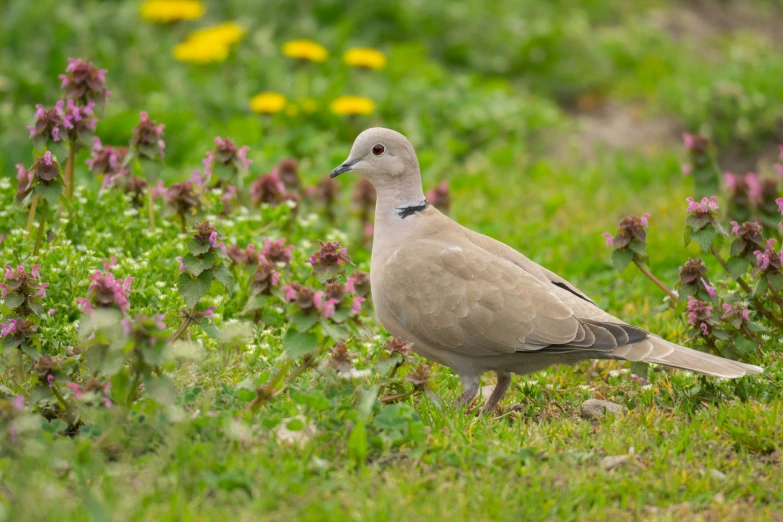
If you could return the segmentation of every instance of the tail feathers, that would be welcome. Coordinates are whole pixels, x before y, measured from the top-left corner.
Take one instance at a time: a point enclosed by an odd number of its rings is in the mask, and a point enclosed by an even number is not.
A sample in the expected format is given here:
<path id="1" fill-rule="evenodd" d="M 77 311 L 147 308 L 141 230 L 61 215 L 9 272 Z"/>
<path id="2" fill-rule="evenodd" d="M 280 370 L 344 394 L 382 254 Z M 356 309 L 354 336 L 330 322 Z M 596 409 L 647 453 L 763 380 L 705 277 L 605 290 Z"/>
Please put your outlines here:
<path id="1" fill-rule="evenodd" d="M 729 378 L 735 378 L 750 374 L 758 374 L 764 371 L 761 367 L 734 361 L 684 347 L 655 336 L 651 336 L 645 341 L 617 348 L 612 354 L 628 360 L 655 363 L 718 377 Z"/>

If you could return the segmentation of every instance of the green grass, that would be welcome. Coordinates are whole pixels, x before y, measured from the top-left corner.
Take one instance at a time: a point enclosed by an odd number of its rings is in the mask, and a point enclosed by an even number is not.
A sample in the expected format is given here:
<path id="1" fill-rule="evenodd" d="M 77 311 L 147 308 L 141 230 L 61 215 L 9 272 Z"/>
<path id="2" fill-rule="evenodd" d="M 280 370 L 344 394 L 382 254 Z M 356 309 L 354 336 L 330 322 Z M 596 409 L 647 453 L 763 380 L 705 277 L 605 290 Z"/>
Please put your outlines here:
<path id="1" fill-rule="evenodd" d="M 609 312 L 675 340 L 683 331 L 674 312 L 652 313 L 664 296 L 644 277 L 627 283 L 614 272 L 601 236 L 627 214 L 652 213 L 648 246 L 652 270 L 672 286 L 679 266 L 699 250 L 681 247 L 682 228 L 691 181 L 680 173 L 679 129 L 708 133 L 724 152 L 747 161 L 776 143 L 783 107 L 779 95 L 783 55 L 769 38 L 746 29 L 676 37 L 656 23 L 655 13 L 676 17 L 683 7 L 673 2 L 543 2 L 387 3 L 308 2 L 299 14 L 282 2 L 210 1 L 205 21 L 160 27 L 138 21 L 136 1 L 11 0 L 0 28 L 0 175 L 0 234 L 10 233 L 0 245 L 0 264 L 32 264 L 31 239 L 21 231 L 27 214 L 13 204 L 15 162 L 32 163 L 26 131 L 38 102 L 50 106 L 60 95 L 56 78 L 70 56 L 82 56 L 107 69 L 112 96 L 97 133 L 106 144 L 126 144 L 142 109 L 166 125 L 166 181 L 187 180 L 218 134 L 250 146 L 254 178 L 288 156 L 297 157 L 305 184 L 313 184 L 346 157 L 356 132 L 371 125 L 400 128 L 417 147 L 427 189 L 446 178 L 450 183 L 454 219 L 505 242 L 575 283 Z M 782 365 L 779 339 L 766 339 L 756 361 L 768 368 L 763 376 L 725 382 L 661 369 L 642 387 L 620 363 L 579 364 L 515 379 L 500 415 L 480 416 L 450 407 L 462 388 L 451 370 L 437 366 L 433 388 L 443 407 L 419 395 L 390 407 L 370 399 L 385 380 L 377 374 L 345 381 L 329 371 L 307 371 L 288 391 L 252 413 L 247 406 L 283 363 L 281 336 L 288 319 L 281 308 L 251 326 L 250 342 L 215 341 L 193 326 L 191 355 L 163 365 L 177 392 L 169 398 L 146 396 L 129 408 L 85 408 L 80 432 L 62 435 L 54 399 L 45 396 L 28 409 L 29 431 L 12 445 L 4 438 L 0 453 L 0 520 L 377 520 L 769 520 L 783 509 Z M 55 315 L 42 320 L 43 351 L 65 362 L 83 319 L 73 298 L 85 295 L 89 274 L 111 255 L 118 257 L 117 276 L 134 276 L 131 313 L 165 313 L 169 332 L 178 326 L 177 260 L 186 247 L 176 222 L 164 221 L 158 233 L 114 190 L 100 195 L 80 153 L 77 165 L 79 184 L 72 214 L 55 224 L 39 261 Z M 337 221 L 328 224 L 317 205 L 307 204 L 293 222 L 283 206 L 221 216 L 213 194 L 206 214 L 231 245 L 285 236 L 295 245 L 294 270 L 283 277 L 304 280 L 318 238 L 345 241 L 360 269 L 369 267 L 369 252 L 356 242 L 358 226 L 350 205 L 351 180 L 345 176 Z M 656 143 L 617 150 L 598 141 L 587 151 L 577 118 L 587 99 L 640 108 L 642 126 L 649 116 L 667 120 L 673 130 Z M 169 50 L 193 28 L 236 18 L 249 30 L 227 62 L 203 67 L 174 62 Z M 305 93 L 319 103 L 317 112 L 259 118 L 247 109 L 249 97 L 264 90 L 280 91 L 295 102 Z M 204 303 L 216 306 L 216 323 L 225 330 L 249 320 L 241 312 L 248 298 L 247 277 L 240 274 L 232 296 L 213 288 Z M 333 52 L 329 61 L 302 70 L 279 53 L 282 42 L 302 35 L 318 40 Z M 390 63 L 383 72 L 358 74 L 339 63 L 340 51 L 355 44 L 386 51 Z M 347 121 L 328 112 L 329 101 L 339 94 L 364 94 L 377 102 L 376 114 Z M 350 343 L 358 368 L 373 368 L 387 334 L 368 316 L 366 336 Z M 629 414 L 592 423 L 579 417 L 579 405 L 589 397 L 609 400 L 629 407 Z M 0 397 L 30 392 L 32 382 L 16 380 L 14 353 L 0 360 Z M 279 441 L 278 430 L 297 416 L 315 429 L 301 445 Z M 616 469 L 606 470 L 600 459 L 621 454 L 631 457 Z M 762 18 L 780 16 L 764 2 L 757 2 Z M 366 442 L 354 434 L 366 424 Z"/>

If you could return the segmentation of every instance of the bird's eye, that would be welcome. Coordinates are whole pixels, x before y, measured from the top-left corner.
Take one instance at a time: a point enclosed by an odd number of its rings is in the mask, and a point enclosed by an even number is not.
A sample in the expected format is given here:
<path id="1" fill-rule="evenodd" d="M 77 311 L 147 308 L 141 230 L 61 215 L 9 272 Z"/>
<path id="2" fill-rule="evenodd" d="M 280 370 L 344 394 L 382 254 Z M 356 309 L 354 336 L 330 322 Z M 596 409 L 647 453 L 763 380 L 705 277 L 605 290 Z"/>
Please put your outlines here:
<path id="1" fill-rule="evenodd" d="M 385 146 L 382 144 L 377 144 L 372 147 L 372 153 L 376 156 L 380 156 L 384 154 L 385 150 Z"/>

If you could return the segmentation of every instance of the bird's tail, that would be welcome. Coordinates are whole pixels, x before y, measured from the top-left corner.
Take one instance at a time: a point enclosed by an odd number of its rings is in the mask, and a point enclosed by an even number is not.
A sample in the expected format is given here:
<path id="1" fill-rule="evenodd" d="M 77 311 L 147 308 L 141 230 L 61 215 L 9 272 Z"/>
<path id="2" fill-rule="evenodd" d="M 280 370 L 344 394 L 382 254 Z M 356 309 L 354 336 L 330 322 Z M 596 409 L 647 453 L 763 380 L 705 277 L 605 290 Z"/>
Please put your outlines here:
<path id="1" fill-rule="evenodd" d="M 750 374 L 758 374 L 764 372 L 763 368 L 727 359 L 681 346 L 670 342 L 656 336 L 651 336 L 643 341 L 615 349 L 611 354 L 627 360 L 660 364 L 680 369 L 689 370 L 708 375 L 726 378 L 735 378 Z"/>

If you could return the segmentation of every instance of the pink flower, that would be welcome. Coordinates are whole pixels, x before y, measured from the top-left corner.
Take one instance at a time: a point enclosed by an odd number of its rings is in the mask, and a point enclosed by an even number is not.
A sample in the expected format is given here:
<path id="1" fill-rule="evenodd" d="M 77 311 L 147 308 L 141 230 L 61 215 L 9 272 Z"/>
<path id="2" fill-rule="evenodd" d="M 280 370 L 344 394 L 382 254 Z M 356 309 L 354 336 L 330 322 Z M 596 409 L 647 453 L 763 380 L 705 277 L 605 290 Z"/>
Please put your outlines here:
<path id="1" fill-rule="evenodd" d="M 51 374 L 48 374 L 46 378 L 48 383 L 48 385 L 51 389 L 54 385 L 54 381 L 55 381 L 54 375 L 50 373 Z"/>
<path id="2" fill-rule="evenodd" d="M 769 267 L 770 261 L 769 255 L 758 250 L 753 252 L 756 257 L 756 270 L 765 270 Z"/>
<path id="3" fill-rule="evenodd" d="M 105 271 L 109 271 L 114 267 L 118 265 L 116 257 L 112 256 L 109 260 L 105 258 L 102 260 L 104 268 Z"/>
<path id="4" fill-rule="evenodd" d="M 732 229 L 731 228 L 732 234 L 738 234 L 740 227 L 740 226 L 737 221 L 731 221 Z M 781 198 L 781 201 L 783 201 L 783 198 Z"/>
<path id="5" fill-rule="evenodd" d="M 606 241 L 605 245 L 608 246 L 612 246 L 614 243 L 613 236 L 609 233 L 604 233 L 603 232 L 602 237 L 604 237 Z"/>
<path id="6" fill-rule="evenodd" d="M 214 248 L 218 248 L 217 237 L 218 235 L 216 231 L 214 231 L 210 233 L 209 237 L 209 241 L 210 245 Z"/>
<path id="7" fill-rule="evenodd" d="M 689 133 L 683 133 L 682 136 L 684 147 L 689 150 L 692 149 L 695 143 L 695 136 Z"/>
<path id="8" fill-rule="evenodd" d="M 695 325 L 698 321 L 698 316 L 693 312 L 689 312 L 688 315 L 690 324 Z"/>
<path id="9" fill-rule="evenodd" d="M 347 280 L 344 288 L 346 292 L 355 293 L 356 293 L 356 291 L 354 285 L 356 281 L 356 277 L 349 277 Z"/>
<path id="10" fill-rule="evenodd" d="M 736 189 L 737 183 L 737 178 L 733 173 L 729 172 L 724 172 L 724 180 L 728 189 L 732 191 Z"/>
<path id="11" fill-rule="evenodd" d="M 66 386 L 72 390 L 72 394 L 74 399 L 79 399 L 84 396 L 84 392 L 77 383 L 72 382 L 68 382 Z"/>
<path id="12" fill-rule="evenodd" d="M 351 307 L 351 312 L 355 314 L 360 314 L 362 309 L 362 304 L 366 299 L 362 297 L 356 297 L 353 301 Z"/>
<path id="13" fill-rule="evenodd" d="M 260 253 L 262 255 L 271 262 L 289 264 L 293 256 L 292 252 L 293 248 L 293 245 L 286 246 L 286 238 L 280 238 L 274 241 L 267 237 L 263 239 L 264 246 Z"/>
<path id="14" fill-rule="evenodd" d="M 32 277 L 38 279 L 40 278 L 39 270 L 41 266 L 40 264 L 36 264 L 38 265 L 33 265 L 31 272 Z"/>
<path id="15" fill-rule="evenodd" d="M 702 331 L 704 336 L 707 336 L 709 333 L 709 329 L 706 323 L 703 322 L 699 325 Z"/>
<path id="16" fill-rule="evenodd" d="M 753 172 L 748 172 L 745 177 L 745 180 L 748 187 L 748 193 L 751 199 L 757 199 L 761 196 L 762 190 L 762 186 L 760 182 L 757 174 Z"/>
<path id="17" fill-rule="evenodd" d="M 777 163 L 773 165 L 773 166 L 779 178 L 783 178 L 783 165 Z"/>
<path id="18" fill-rule="evenodd" d="M 702 283 L 709 296 L 714 298 L 718 296 L 714 288 L 705 281 L 702 278 Z"/>
<path id="19" fill-rule="evenodd" d="M 326 299 L 320 307 L 316 305 L 321 313 L 325 318 L 329 318 L 333 316 L 335 312 L 335 306 L 340 302 L 335 299 Z"/>
<path id="20" fill-rule="evenodd" d="M 124 315 L 128 312 L 130 305 L 128 298 L 131 288 L 131 283 L 134 279 L 132 276 L 125 279 L 118 279 L 109 271 L 104 272 L 97 270 L 88 277 L 92 280 L 88 288 L 87 298 L 77 298 L 77 302 L 81 305 L 84 312 L 92 312 L 95 306 L 103 308 L 108 308 L 117 307 Z"/>
<path id="21" fill-rule="evenodd" d="M 84 313 L 90 313 L 94 311 L 94 309 L 92 305 L 88 299 L 79 297 L 81 298 L 76 298 L 76 302 L 80 305 L 80 307 Z"/>
<path id="22" fill-rule="evenodd" d="M 689 176 L 692 172 L 692 167 L 690 164 L 684 163 L 682 164 L 681 165 L 681 171 L 684 176 Z"/>
<path id="23" fill-rule="evenodd" d="M 290 285 L 285 285 L 283 288 L 284 292 L 285 290 L 285 295 L 284 299 L 288 302 L 290 302 L 296 299 L 297 299 L 298 294 L 296 290 Z"/>
<path id="24" fill-rule="evenodd" d="M 4 337 L 7 336 L 18 333 L 17 324 L 16 319 L 9 319 L 9 324 L 4 323 L 0 323 L 0 336 Z"/>
<path id="25" fill-rule="evenodd" d="M 651 214 L 650 213 L 646 213 L 641 216 L 640 221 L 643 227 L 644 226 L 646 229 L 648 226 L 648 218 L 649 218 Z"/>
<path id="26" fill-rule="evenodd" d="M 177 257 L 177 261 L 179 262 L 179 272 L 181 273 L 186 271 L 186 268 L 184 264 L 184 258 L 182 257 Z"/>
<path id="27" fill-rule="evenodd" d="M 24 409 L 24 396 L 21 394 L 17 394 L 13 402 L 13 406 L 16 410 L 21 411 Z"/>
<path id="28" fill-rule="evenodd" d="M 52 166 L 52 156 L 51 152 L 47 150 L 44 154 L 43 157 L 44 164 L 48 166 Z"/>
<path id="29" fill-rule="evenodd" d="M 65 91 L 65 97 L 71 100 L 76 100 L 82 104 L 97 102 L 103 103 L 108 97 L 110 93 L 105 86 L 105 81 L 106 69 L 97 69 L 91 62 L 80 59 L 68 58 L 68 64 L 66 68 L 65 73 L 58 76 L 61 81 L 61 86 Z"/>
<path id="30" fill-rule="evenodd" d="M 778 206 L 778 210 L 782 215 L 783 213 L 783 198 L 777 198 L 775 201 Z"/>
<path id="31" fill-rule="evenodd" d="M 58 309 L 56 308 L 52 308 L 48 310 L 48 315 L 52 316 L 55 315 Z"/>
<path id="32" fill-rule="evenodd" d="M 694 213 L 698 217 L 718 211 L 719 207 L 717 203 L 717 196 L 712 196 L 708 198 L 703 196 L 701 202 L 697 202 L 691 197 L 685 198 L 688 203 L 687 212 Z"/>

